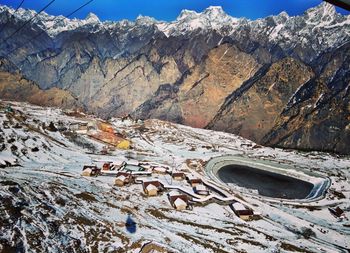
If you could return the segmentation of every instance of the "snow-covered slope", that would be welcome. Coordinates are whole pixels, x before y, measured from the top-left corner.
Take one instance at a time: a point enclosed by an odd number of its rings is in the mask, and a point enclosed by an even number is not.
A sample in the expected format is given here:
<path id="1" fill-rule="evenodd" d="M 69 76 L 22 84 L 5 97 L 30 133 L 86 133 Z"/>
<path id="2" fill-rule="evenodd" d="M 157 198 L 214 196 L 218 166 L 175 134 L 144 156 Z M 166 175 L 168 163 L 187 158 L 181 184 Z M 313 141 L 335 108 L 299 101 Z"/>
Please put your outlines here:
<path id="1" fill-rule="evenodd" d="M 115 129 L 133 142 L 133 149 L 126 151 L 117 150 L 108 155 L 98 154 L 105 145 L 81 135 L 78 141 L 69 137 L 62 128 L 78 122 L 94 122 L 95 118 L 80 114 L 76 117 L 70 116 L 58 109 L 37 107 L 21 103 L 1 102 L 0 126 L 1 130 L 1 144 L 0 161 L 15 162 L 21 166 L 0 168 L 0 251 L 7 252 L 14 250 L 18 252 L 136 252 L 147 252 L 146 248 L 179 252 L 288 252 L 292 251 L 309 252 L 344 252 L 350 247 L 348 239 L 350 234 L 349 220 L 339 221 L 329 213 L 328 208 L 338 206 L 345 210 L 346 216 L 350 216 L 349 159 L 337 157 L 322 153 L 302 153 L 262 147 L 232 134 L 192 128 L 156 120 L 138 121 L 115 119 L 110 120 Z M 295 166 L 298 173 L 316 171 L 332 180 L 331 187 L 324 199 L 309 203 L 285 203 L 281 201 L 270 201 L 261 197 L 235 192 L 230 193 L 252 206 L 255 212 L 261 213 L 262 219 L 246 223 L 234 215 L 228 204 L 212 202 L 193 206 L 193 210 L 175 211 L 170 205 L 165 192 L 158 196 L 148 198 L 143 195 L 141 185 L 133 184 L 122 188 L 114 186 L 114 177 L 96 177 L 88 178 L 80 176 L 82 165 L 94 163 L 100 166 L 107 160 L 130 160 L 158 162 L 177 169 L 184 168 L 187 172 L 208 179 L 202 166 L 211 158 L 223 155 L 240 155 L 246 158 L 257 158 Z M 131 231 L 125 224 L 128 219 L 134 220 L 136 230 Z M 51 132 L 47 127 L 52 122 L 63 130 Z M 167 175 L 153 176 L 164 182 L 172 183 Z M 14 113 L 4 113 L 8 103 L 12 108 Z"/>

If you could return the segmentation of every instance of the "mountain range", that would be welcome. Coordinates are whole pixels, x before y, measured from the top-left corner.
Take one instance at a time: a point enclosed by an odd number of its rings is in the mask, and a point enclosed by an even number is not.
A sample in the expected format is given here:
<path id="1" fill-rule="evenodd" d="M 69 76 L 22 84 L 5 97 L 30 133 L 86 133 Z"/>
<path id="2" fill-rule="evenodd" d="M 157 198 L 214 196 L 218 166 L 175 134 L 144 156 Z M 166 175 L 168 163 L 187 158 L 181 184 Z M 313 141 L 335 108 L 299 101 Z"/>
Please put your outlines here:
<path id="1" fill-rule="evenodd" d="M 329 151 L 350 155 L 350 65 L 350 16 L 337 13 L 334 7 L 327 3 L 323 3 L 298 16 L 290 16 L 286 13 L 255 20 L 231 17 L 219 7 L 210 7 L 201 13 L 183 10 L 174 22 L 158 21 L 150 17 L 139 16 L 135 21 L 102 22 L 92 12 L 83 20 L 73 19 L 41 13 L 36 18 L 34 11 L 21 9 L 17 11 L 5 6 L 0 6 L 1 45 L 0 50 L 0 97 L 47 105 L 66 107 L 78 107 L 104 118 L 124 116 L 129 114 L 136 118 L 156 118 L 200 128 L 206 128 L 237 134 L 263 145 L 295 149 Z M 10 35 L 32 18 L 18 34 Z"/>

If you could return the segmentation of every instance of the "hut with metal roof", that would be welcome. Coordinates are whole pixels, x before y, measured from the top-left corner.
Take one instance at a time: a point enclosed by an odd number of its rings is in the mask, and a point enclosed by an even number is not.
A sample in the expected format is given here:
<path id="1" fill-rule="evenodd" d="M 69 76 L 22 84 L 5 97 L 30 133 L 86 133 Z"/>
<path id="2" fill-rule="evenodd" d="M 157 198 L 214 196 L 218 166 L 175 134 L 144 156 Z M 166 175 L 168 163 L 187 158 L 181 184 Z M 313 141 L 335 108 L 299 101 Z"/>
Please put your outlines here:
<path id="1" fill-rule="evenodd" d="M 147 196 L 156 196 L 161 189 L 162 191 L 162 184 L 158 181 L 144 181 L 142 184 L 144 192 Z"/>
<path id="2" fill-rule="evenodd" d="M 187 195 L 185 194 L 180 193 L 176 191 L 171 191 L 168 195 L 169 200 L 171 205 L 177 210 L 184 210 L 188 208 L 189 206 L 189 200 Z"/>
<path id="3" fill-rule="evenodd" d="M 236 202 L 231 205 L 232 209 L 237 216 L 243 220 L 248 221 L 246 220 L 251 220 L 253 218 L 254 214 L 253 210 L 250 209 L 246 207 L 241 203 L 240 202 Z"/>

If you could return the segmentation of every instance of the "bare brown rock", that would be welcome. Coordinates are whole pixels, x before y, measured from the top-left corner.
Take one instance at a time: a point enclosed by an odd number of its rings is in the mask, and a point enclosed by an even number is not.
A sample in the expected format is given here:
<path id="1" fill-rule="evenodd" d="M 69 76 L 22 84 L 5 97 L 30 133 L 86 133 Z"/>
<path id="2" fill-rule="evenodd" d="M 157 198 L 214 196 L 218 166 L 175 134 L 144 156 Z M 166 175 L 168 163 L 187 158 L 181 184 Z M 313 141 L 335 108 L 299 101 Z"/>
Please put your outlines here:
<path id="1" fill-rule="evenodd" d="M 37 85 L 32 82 L 25 79 L 18 73 L 0 72 L 0 99 L 22 101 L 28 102 L 34 104 L 45 106 L 51 106 L 65 108 L 75 108 L 79 107 L 79 104 L 75 98 L 67 91 L 57 88 L 52 88 L 48 90 L 41 90 Z"/>
<path id="2" fill-rule="evenodd" d="M 240 96 L 225 108 L 220 114 L 215 122 L 212 122 L 211 128 L 218 130 L 228 131 L 242 136 L 260 143 L 262 139 L 274 125 L 285 107 L 296 91 L 304 84 L 312 78 L 314 74 L 311 69 L 302 63 L 292 58 L 285 58 L 271 65 L 265 75 L 254 83 L 251 88 Z"/>
<path id="3" fill-rule="evenodd" d="M 247 80 L 253 76 L 260 66 L 252 56 L 241 51 L 236 47 L 228 44 L 224 44 L 210 51 L 203 64 L 197 66 L 189 76 L 184 81 L 181 87 L 178 95 L 179 105 L 181 109 L 183 117 L 183 123 L 195 127 L 204 127 L 210 122 L 222 105 L 226 97 L 241 86 L 243 82 Z"/>

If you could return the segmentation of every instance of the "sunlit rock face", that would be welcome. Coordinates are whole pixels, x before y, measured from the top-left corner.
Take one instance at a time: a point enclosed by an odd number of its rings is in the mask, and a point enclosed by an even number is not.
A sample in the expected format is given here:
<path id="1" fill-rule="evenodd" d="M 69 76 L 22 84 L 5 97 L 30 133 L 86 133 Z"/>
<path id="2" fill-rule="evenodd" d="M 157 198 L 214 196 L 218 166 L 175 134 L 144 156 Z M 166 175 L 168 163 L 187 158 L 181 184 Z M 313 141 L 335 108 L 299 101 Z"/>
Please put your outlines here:
<path id="1" fill-rule="evenodd" d="M 158 118 L 201 128 L 205 127 L 239 134 L 262 144 L 293 148 L 335 151 L 342 153 L 350 153 L 348 144 L 350 123 L 348 102 L 349 94 L 349 65 L 350 17 L 338 14 L 332 5 L 324 3 L 307 11 L 302 15 L 293 17 L 284 12 L 278 15 L 256 20 L 240 19 L 229 16 L 219 7 L 211 7 L 201 13 L 184 10 L 174 22 L 158 21 L 152 18 L 140 16 L 134 21 L 101 22 L 96 15 L 90 14 L 83 20 L 55 17 L 42 13 L 19 34 L 1 44 L 0 55 L 11 63 L 6 71 L 11 72 L 17 71 L 25 78 L 37 84 L 39 88 L 46 90 L 57 88 L 66 92 L 64 96 L 71 96 L 88 111 L 105 118 L 130 114 L 138 118 Z M 21 9 L 17 12 L 5 6 L 0 6 L 0 24 L 8 23 L 0 35 L 3 40 L 36 12 Z"/>
<path id="2" fill-rule="evenodd" d="M 35 83 L 24 78 L 21 74 L 17 73 L 13 73 L 9 72 L 13 66 L 11 66 L 8 62 L 1 60 L 0 63 L 0 90 L 1 98 L 7 100 L 24 101 L 32 103 L 32 104 L 48 106 L 64 108 L 64 109 L 73 108 L 82 108 L 82 104 L 78 102 L 76 98 L 69 92 L 55 87 L 45 90 L 40 89 Z"/>
<path id="3" fill-rule="evenodd" d="M 247 138 L 257 140 L 259 143 L 267 133 L 275 124 L 281 113 L 295 93 L 299 88 L 313 77 L 312 69 L 306 66 L 300 62 L 292 58 L 285 58 L 269 66 L 265 74 L 260 77 L 249 89 L 226 106 L 213 122 L 211 127 L 220 130 L 226 130 L 237 133 Z"/>

